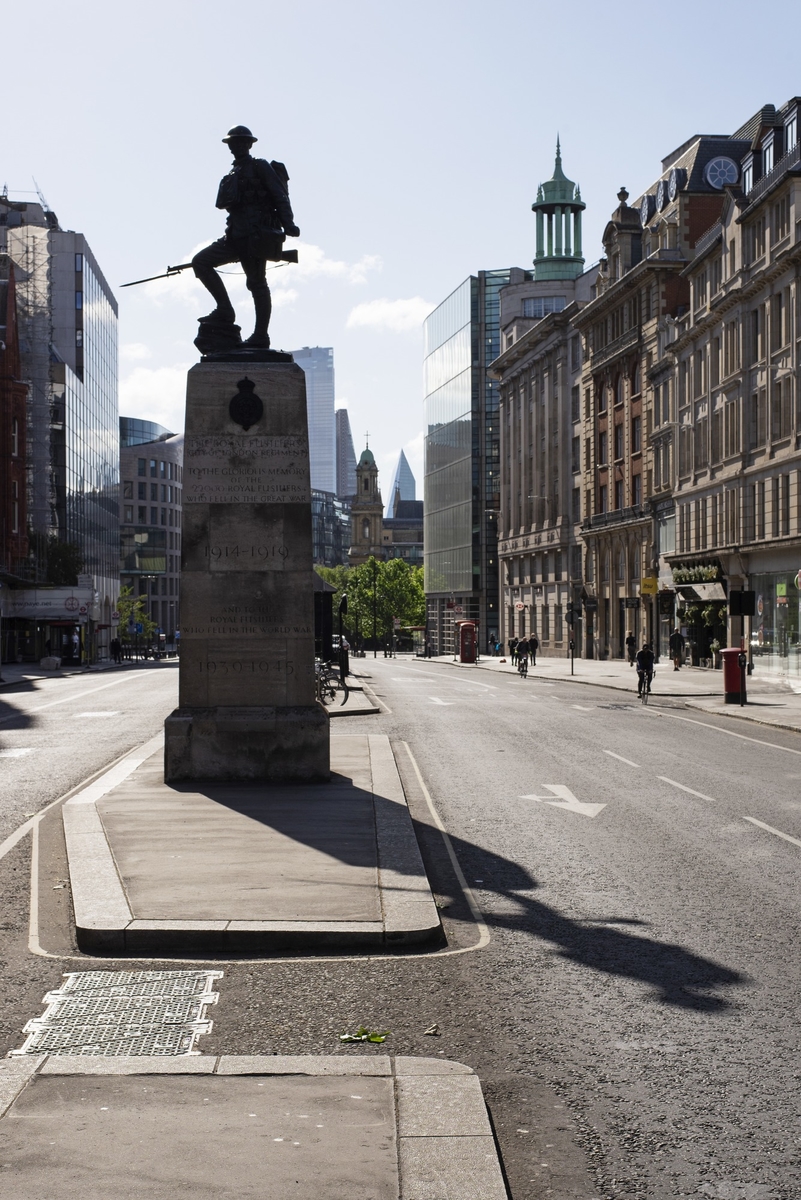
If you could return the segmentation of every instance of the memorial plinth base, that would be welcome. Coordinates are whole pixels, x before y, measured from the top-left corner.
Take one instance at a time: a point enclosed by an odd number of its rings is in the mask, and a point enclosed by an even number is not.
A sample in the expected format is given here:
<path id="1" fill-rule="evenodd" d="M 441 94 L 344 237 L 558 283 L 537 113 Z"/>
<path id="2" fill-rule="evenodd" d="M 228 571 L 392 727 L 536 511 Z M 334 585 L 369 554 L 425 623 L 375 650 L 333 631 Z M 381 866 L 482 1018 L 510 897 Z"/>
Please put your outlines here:
<path id="1" fill-rule="evenodd" d="M 223 707 L 188 710 L 177 709 L 165 720 L 165 782 L 200 781 L 320 782 L 329 779 L 329 717 L 321 705 L 312 706 L 243 708 Z"/>

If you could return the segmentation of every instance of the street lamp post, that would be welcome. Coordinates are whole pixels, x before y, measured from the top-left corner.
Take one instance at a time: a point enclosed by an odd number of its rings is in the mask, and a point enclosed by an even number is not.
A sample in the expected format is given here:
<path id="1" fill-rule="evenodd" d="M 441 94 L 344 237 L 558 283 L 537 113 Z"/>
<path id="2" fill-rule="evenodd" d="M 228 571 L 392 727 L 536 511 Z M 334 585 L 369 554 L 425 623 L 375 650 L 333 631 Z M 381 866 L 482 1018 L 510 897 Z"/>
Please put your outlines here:
<path id="1" fill-rule="evenodd" d="M 377 656 L 377 583 L 378 565 L 377 560 L 373 557 L 373 630 L 374 652 L 374 658 L 378 657 Z"/>

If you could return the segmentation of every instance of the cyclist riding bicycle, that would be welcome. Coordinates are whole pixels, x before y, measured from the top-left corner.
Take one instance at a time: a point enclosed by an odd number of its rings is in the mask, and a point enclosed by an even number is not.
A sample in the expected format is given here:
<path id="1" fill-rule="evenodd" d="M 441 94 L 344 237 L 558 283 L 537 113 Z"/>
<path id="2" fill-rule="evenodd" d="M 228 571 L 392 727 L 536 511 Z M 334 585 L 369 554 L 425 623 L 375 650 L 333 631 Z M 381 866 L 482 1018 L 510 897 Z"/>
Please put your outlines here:
<path id="1" fill-rule="evenodd" d="M 643 685 L 650 691 L 654 670 L 655 656 L 649 644 L 646 641 L 636 656 L 636 665 L 638 681 L 638 695 L 642 694 Z"/>

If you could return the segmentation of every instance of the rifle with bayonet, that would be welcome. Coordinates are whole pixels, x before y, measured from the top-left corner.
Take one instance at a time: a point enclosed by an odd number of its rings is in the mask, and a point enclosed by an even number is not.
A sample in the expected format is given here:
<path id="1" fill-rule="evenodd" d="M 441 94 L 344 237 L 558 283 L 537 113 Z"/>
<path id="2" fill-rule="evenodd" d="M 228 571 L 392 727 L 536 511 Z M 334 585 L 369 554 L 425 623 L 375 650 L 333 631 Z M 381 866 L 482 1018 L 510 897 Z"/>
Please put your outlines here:
<path id="1" fill-rule="evenodd" d="M 167 267 L 167 272 L 154 276 L 145 278 L 127 283 L 119 286 L 124 287 L 134 286 L 162 278 L 168 278 L 178 274 L 183 271 L 192 268 L 192 263 L 187 263 Z M 284 263 L 298 263 L 298 252 L 295 248 L 291 250 L 282 250 L 278 255 L 278 261 Z"/>

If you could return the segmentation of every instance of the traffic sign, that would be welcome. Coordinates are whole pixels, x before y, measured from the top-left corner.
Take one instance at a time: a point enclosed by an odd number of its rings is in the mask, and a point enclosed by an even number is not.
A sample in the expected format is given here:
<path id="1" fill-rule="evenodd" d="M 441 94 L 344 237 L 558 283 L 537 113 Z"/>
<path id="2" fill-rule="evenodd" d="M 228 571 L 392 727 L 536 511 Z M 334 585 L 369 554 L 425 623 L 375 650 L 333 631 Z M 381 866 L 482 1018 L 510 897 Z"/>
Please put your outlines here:
<path id="1" fill-rule="evenodd" d="M 111 614 L 111 620 L 114 622 L 118 622 L 120 619 L 120 615 L 119 611 L 114 610 Z"/>
<path id="2" fill-rule="evenodd" d="M 524 609 L 526 605 L 522 602 L 519 601 L 515 603 L 515 609 L 519 611 Z"/>
<path id="3" fill-rule="evenodd" d="M 88 609 L 86 605 L 81 605 L 79 609 L 79 614 L 83 616 L 87 615 Z"/>
<path id="4" fill-rule="evenodd" d="M 135 632 L 138 634 L 142 634 L 144 630 L 144 627 L 142 623 L 136 623 L 135 628 Z"/>

